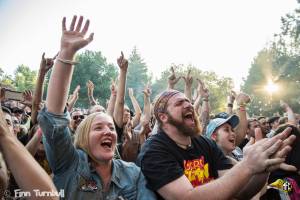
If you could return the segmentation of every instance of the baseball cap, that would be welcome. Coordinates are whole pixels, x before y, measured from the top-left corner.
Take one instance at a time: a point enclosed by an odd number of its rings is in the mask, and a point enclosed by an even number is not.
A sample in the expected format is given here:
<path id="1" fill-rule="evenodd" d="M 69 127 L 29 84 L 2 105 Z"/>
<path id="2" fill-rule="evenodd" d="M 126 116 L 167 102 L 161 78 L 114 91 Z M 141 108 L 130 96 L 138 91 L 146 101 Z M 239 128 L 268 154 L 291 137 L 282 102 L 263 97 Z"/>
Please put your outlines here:
<path id="1" fill-rule="evenodd" d="M 239 119 L 237 115 L 232 115 L 225 119 L 223 118 L 216 118 L 211 120 L 208 125 L 206 131 L 206 137 L 210 138 L 213 133 L 217 128 L 226 123 L 230 124 L 232 128 L 235 128 L 239 123 Z"/>
<path id="2" fill-rule="evenodd" d="M 229 114 L 225 112 L 222 112 L 217 114 L 213 117 L 216 118 L 221 118 L 226 119 L 231 116 Z"/>

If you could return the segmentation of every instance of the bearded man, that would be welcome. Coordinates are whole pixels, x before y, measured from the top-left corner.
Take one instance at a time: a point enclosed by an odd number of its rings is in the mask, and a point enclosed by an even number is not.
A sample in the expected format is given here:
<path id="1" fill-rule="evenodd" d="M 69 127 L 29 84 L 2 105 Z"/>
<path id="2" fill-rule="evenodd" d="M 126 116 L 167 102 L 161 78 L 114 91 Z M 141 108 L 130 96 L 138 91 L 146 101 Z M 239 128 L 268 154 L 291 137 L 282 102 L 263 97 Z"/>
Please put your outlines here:
<path id="1" fill-rule="evenodd" d="M 154 112 L 159 128 L 156 134 L 154 133 L 144 144 L 138 158 L 138 163 L 147 180 L 147 187 L 157 193 L 159 199 L 181 200 L 184 199 L 248 199 L 255 195 L 264 185 L 268 177 L 268 172 L 280 167 L 284 160 L 282 156 L 287 154 L 291 143 L 295 138 L 292 136 L 286 139 L 290 130 L 286 130 L 276 138 L 266 139 L 254 143 L 252 138 L 250 144 L 245 148 L 243 160 L 233 166 L 231 162 L 222 152 L 218 147 L 215 142 L 201 135 L 201 128 L 200 123 L 193 106 L 187 97 L 181 92 L 174 90 L 168 90 L 161 93 L 156 100 L 154 107 Z"/>

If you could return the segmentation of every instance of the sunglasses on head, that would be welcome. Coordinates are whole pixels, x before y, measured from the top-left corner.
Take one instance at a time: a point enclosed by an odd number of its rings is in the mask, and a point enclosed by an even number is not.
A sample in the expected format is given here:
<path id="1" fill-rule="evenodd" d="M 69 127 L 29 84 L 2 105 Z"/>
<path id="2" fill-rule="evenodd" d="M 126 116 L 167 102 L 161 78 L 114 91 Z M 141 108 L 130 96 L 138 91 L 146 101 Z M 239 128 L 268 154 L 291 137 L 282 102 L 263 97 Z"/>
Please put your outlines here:
<path id="1" fill-rule="evenodd" d="M 84 119 L 84 115 L 76 115 L 78 116 L 73 116 L 72 119 L 75 120 L 81 119 L 82 121 Z"/>

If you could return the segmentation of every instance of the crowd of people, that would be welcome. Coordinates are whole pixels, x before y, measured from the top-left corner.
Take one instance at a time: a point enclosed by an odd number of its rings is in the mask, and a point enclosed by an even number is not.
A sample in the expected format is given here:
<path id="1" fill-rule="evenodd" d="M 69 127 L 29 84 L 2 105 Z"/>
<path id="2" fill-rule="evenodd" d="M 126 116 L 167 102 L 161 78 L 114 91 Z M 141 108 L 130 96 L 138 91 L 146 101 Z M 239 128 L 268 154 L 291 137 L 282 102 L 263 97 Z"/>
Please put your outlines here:
<path id="1" fill-rule="evenodd" d="M 74 60 L 76 52 L 91 43 L 94 37 L 93 33 L 86 37 L 90 22 L 81 17 L 74 16 L 69 27 L 66 27 L 66 17 L 62 21 L 62 33 L 59 53 L 52 58 L 42 56 L 35 92 L 25 91 L 23 102 L 5 98 L 5 88 L 1 88 L 0 131 L 1 162 L 0 175 L 0 194 L 3 199 L 104 199 L 110 200 L 157 199 L 181 200 L 186 199 L 289 199 L 296 200 L 300 199 L 300 160 L 297 154 L 300 150 L 299 119 L 287 103 L 281 102 L 286 115 L 262 116 L 249 117 L 246 109 L 251 100 L 248 94 L 231 92 L 228 99 L 226 111 L 212 115 L 210 106 L 209 91 L 202 80 L 198 80 L 197 97 L 192 99 L 192 87 L 193 79 L 189 71 L 185 77 L 176 76 L 175 70 L 171 68 L 171 74 L 166 85 L 166 89 L 152 101 L 150 85 L 144 86 L 144 105 L 139 105 L 131 88 L 127 90 L 134 109 L 132 110 L 125 104 L 126 82 L 128 62 L 122 52 L 117 61 L 119 68 L 118 83 L 112 81 L 110 89 L 111 95 L 107 105 L 101 105 L 95 100 L 93 92 L 96 86 L 90 80 L 87 84 L 90 108 L 76 108 L 80 86 L 78 86 L 70 96 L 69 90 L 76 61 Z M 52 69 L 45 102 L 42 98 L 44 78 L 50 69 Z M 180 79 L 185 82 L 184 92 L 177 91 L 174 87 Z"/>

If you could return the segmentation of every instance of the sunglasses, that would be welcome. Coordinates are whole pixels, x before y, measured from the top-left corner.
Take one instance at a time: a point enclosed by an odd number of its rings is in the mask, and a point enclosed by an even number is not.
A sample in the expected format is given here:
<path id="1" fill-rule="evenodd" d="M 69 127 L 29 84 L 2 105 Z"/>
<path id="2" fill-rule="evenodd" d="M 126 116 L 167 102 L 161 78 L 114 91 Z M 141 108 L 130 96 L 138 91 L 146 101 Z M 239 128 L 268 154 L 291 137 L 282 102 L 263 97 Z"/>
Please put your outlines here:
<path id="1" fill-rule="evenodd" d="M 73 116 L 72 119 L 75 120 L 81 119 L 82 121 L 84 119 L 84 115 L 76 115 L 78 116 Z"/>

